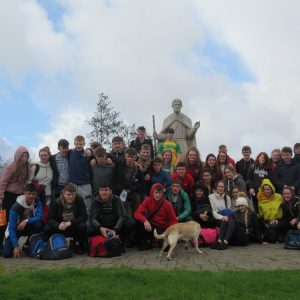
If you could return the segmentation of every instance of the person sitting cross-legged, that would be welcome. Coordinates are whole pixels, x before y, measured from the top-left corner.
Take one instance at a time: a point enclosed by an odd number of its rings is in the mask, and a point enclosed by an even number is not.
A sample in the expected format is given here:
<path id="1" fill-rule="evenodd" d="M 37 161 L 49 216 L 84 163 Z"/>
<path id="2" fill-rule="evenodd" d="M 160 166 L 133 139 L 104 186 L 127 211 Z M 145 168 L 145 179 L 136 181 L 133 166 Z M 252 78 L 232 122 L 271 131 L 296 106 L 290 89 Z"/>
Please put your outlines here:
<path id="1" fill-rule="evenodd" d="M 27 244 L 31 235 L 42 231 L 43 227 L 42 222 L 43 213 L 41 201 L 36 198 L 36 189 L 34 184 L 30 183 L 25 186 L 24 190 L 24 194 L 17 197 L 16 201 L 12 207 L 10 211 L 9 220 L 5 236 L 3 247 L 3 255 L 6 259 L 11 257 L 16 258 L 20 257 L 21 249 L 19 245 L 18 238 L 22 236 L 29 236 L 26 242 Z"/>
<path id="2" fill-rule="evenodd" d="M 88 217 L 86 207 L 83 198 L 76 193 L 76 186 L 72 184 L 67 184 L 64 188 L 60 195 L 61 196 L 51 203 L 48 219 L 44 229 L 44 233 L 49 237 L 53 234 L 57 234 L 57 233 L 65 235 L 67 237 L 73 237 L 74 251 L 78 254 L 84 254 L 86 247 L 87 243 L 86 232 L 86 224 Z"/>
<path id="3" fill-rule="evenodd" d="M 246 193 L 240 192 L 236 201 L 236 204 L 238 209 L 229 217 L 228 221 L 224 221 L 221 223 L 220 230 L 217 242 L 211 245 L 212 249 L 224 250 L 228 249 L 229 244 L 240 246 L 245 246 L 252 242 L 262 242 L 262 234 L 259 221 L 256 215 L 248 206 L 248 201 L 245 196 Z"/>

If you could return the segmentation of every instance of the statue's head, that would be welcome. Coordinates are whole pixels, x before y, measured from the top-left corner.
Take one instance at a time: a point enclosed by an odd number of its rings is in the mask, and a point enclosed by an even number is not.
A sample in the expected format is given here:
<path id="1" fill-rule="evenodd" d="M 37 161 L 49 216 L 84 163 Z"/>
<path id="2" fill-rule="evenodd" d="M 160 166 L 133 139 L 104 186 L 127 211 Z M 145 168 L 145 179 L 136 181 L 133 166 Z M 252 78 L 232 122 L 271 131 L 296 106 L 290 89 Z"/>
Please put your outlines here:
<path id="1" fill-rule="evenodd" d="M 181 99 L 174 99 L 172 102 L 172 107 L 175 113 L 181 112 L 180 111 L 182 107 L 182 103 Z"/>

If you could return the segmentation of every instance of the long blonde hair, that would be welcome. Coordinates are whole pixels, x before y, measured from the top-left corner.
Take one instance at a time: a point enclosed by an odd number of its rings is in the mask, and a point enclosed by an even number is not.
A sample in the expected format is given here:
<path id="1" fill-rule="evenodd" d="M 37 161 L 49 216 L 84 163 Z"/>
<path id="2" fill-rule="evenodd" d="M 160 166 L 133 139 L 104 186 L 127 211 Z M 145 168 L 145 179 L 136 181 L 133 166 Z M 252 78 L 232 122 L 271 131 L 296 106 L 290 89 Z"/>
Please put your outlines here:
<path id="1" fill-rule="evenodd" d="M 248 211 L 249 211 L 248 206 L 244 214 L 244 221 L 246 229 L 246 233 L 249 234 L 249 231 L 248 226 L 249 228 L 248 224 L 249 226 Z M 238 195 L 238 197 L 242 197 L 246 199 L 247 199 L 246 196 L 247 195 L 243 192 L 239 192 Z"/>

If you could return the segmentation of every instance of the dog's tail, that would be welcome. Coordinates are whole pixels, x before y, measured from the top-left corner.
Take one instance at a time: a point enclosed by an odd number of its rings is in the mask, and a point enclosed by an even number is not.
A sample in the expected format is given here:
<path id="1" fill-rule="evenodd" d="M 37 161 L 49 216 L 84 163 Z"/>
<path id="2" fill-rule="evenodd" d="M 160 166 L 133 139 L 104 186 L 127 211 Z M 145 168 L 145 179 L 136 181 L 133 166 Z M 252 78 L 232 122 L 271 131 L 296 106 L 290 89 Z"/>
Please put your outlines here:
<path id="1" fill-rule="evenodd" d="M 161 234 L 158 234 L 155 228 L 154 230 L 154 237 L 157 239 L 164 239 L 166 235 L 165 232 Z"/>

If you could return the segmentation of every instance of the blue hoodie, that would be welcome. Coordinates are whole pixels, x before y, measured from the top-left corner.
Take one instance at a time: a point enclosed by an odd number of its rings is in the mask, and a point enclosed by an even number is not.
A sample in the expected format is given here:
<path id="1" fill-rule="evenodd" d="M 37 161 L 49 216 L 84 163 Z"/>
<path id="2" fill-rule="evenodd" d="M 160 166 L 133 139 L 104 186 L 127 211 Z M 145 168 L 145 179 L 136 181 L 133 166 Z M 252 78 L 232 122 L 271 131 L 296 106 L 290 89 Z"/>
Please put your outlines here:
<path id="1" fill-rule="evenodd" d="M 28 225 L 40 222 L 42 222 L 43 215 L 43 211 L 42 204 L 40 200 L 36 199 L 32 205 L 27 205 L 25 201 L 25 196 L 21 194 L 16 200 L 10 211 L 9 219 L 9 223 L 6 230 L 5 237 L 10 239 L 14 248 L 19 246 L 18 243 L 17 227 L 19 223 L 25 219 L 29 220 L 28 221 Z"/>

